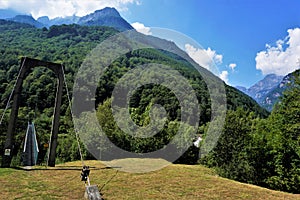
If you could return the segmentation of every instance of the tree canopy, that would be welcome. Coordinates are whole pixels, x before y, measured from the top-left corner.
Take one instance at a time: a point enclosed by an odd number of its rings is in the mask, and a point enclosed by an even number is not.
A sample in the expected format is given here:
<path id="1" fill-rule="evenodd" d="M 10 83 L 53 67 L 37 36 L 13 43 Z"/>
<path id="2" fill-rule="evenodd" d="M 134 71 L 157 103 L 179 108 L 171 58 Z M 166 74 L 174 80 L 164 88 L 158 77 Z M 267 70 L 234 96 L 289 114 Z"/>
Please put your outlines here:
<path id="1" fill-rule="evenodd" d="M 297 78 L 294 84 L 285 94 L 271 114 L 259 106 L 254 100 L 230 86 L 226 85 L 227 114 L 223 131 L 215 148 L 206 157 L 202 158 L 200 162 L 217 169 L 220 175 L 233 179 L 265 186 L 270 188 L 292 192 L 296 192 L 300 185 L 300 146 L 300 100 L 299 81 Z M 142 128 L 149 124 L 153 115 L 151 108 L 159 103 L 166 111 L 166 117 L 163 129 L 152 138 L 136 138 L 124 133 L 116 124 L 111 112 L 112 92 L 119 79 L 130 70 L 140 65 L 154 63 L 170 66 L 187 79 L 189 84 L 194 89 L 200 108 L 199 128 L 196 132 L 205 138 L 211 119 L 211 99 L 205 81 L 193 68 L 189 62 L 172 53 L 155 49 L 139 49 L 121 56 L 110 65 L 99 80 L 95 96 L 97 115 L 99 122 L 112 142 L 121 148 L 130 151 L 140 153 L 150 152 L 161 148 L 172 139 L 181 124 L 180 118 L 182 114 L 180 102 L 169 88 L 156 84 L 149 84 L 138 87 L 131 97 L 128 111 L 133 122 Z M 0 20 L 0 108 L 4 109 L 18 73 L 21 57 L 25 56 L 52 62 L 62 63 L 65 67 L 66 77 L 69 90 L 71 91 L 76 74 L 87 54 L 101 42 L 119 32 L 113 28 L 103 27 L 88 27 L 76 25 L 63 25 L 40 29 L 27 25 Z M 46 68 L 39 67 L 32 70 L 24 82 L 15 140 L 15 157 L 14 162 L 18 165 L 21 155 L 21 149 L 29 115 L 34 116 L 41 152 L 39 156 L 40 162 L 44 161 L 46 157 L 47 144 L 49 141 L 56 87 L 55 75 Z M 65 91 L 64 94 L 60 124 L 59 144 L 57 150 L 57 160 L 61 162 L 75 160 L 79 158 L 74 132 L 72 118 Z M 192 147 L 176 162 L 194 164 L 198 162 L 199 149 Z M 9 109 L 0 128 L 0 152 L 2 156 L 9 113 Z M 188 133 L 191 128 L 189 124 L 184 124 L 186 142 L 192 143 L 193 139 Z M 93 158 L 84 147 L 84 158 Z M 88 137 L 92 144 L 93 136 Z M 177 141 L 177 145 L 184 145 Z"/>

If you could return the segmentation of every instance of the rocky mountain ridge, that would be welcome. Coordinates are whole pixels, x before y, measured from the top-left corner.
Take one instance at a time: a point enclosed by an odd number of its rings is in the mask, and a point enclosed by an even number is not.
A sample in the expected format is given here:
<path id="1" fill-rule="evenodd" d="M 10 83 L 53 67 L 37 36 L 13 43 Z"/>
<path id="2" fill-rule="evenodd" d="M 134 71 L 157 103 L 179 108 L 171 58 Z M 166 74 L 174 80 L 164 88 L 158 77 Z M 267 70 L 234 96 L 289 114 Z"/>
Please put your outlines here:
<path id="1" fill-rule="evenodd" d="M 263 107 L 269 111 L 271 111 L 276 103 L 278 102 L 280 98 L 283 94 L 285 90 L 292 86 L 293 81 L 295 77 L 299 77 L 300 73 L 300 69 L 295 71 L 285 76 L 278 76 L 274 74 L 270 74 L 266 76 L 266 77 L 249 88 L 248 89 L 244 87 L 238 86 L 235 87 L 254 99 L 255 100 Z"/>
<path id="2" fill-rule="evenodd" d="M 30 15 L 19 14 L 13 17 L 10 17 L 16 12 L 7 10 L 1 10 L 0 14 L 1 18 L 0 19 L 3 19 L 16 22 L 29 24 L 38 28 L 42 28 L 44 27 L 48 28 L 54 25 L 58 25 L 67 24 L 65 25 L 73 24 L 77 24 L 87 26 L 107 26 L 112 27 L 120 31 L 124 31 L 129 30 L 133 28 L 126 20 L 122 18 L 118 11 L 114 8 L 107 7 L 101 10 L 97 10 L 92 13 L 82 17 L 75 16 L 59 17 L 50 20 L 48 16 L 43 16 L 35 19 Z"/>

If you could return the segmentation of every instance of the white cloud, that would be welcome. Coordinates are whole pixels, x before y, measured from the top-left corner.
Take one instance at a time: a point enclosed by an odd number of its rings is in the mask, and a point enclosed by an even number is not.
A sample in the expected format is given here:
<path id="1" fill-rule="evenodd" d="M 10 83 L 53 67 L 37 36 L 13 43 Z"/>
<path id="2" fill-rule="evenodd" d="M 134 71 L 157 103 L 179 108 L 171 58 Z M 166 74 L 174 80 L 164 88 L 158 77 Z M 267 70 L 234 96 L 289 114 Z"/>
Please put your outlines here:
<path id="1" fill-rule="evenodd" d="M 231 63 L 230 65 L 229 63 L 229 67 L 230 67 L 232 71 L 234 71 L 237 65 L 235 63 Z"/>
<path id="2" fill-rule="evenodd" d="M 219 78 L 223 80 L 224 82 L 228 84 L 228 73 L 229 75 L 228 71 L 222 71 L 220 75 L 219 74 Z"/>
<path id="3" fill-rule="evenodd" d="M 299 68 L 299 64 L 297 62 L 300 57 L 300 28 L 288 29 L 288 36 L 283 40 L 278 40 L 275 46 L 272 46 L 266 43 L 266 50 L 257 53 L 255 60 L 256 60 L 256 69 L 261 70 L 263 74 L 267 74 L 274 73 L 278 75 L 286 75 L 289 73 L 294 71 Z"/>
<path id="4" fill-rule="evenodd" d="M 144 34 L 147 35 L 152 35 L 151 29 L 150 27 L 146 27 L 144 24 L 137 22 L 133 23 L 130 25 L 139 32 Z"/>
<path id="5" fill-rule="evenodd" d="M 193 46 L 189 44 L 186 44 L 185 46 L 185 50 L 191 58 L 201 66 L 209 70 L 211 70 L 216 67 L 215 66 L 214 64 L 222 64 L 222 62 L 223 56 L 219 54 L 215 53 L 217 52 L 208 47 L 207 49 L 198 49 Z"/>
<path id="6" fill-rule="evenodd" d="M 114 7 L 120 11 L 127 10 L 127 6 L 126 5 L 135 3 L 135 4 L 139 5 L 141 1 L 137 0 L 85 0 L 87 1 L 80 0 L 29 0 L 25 1 L 17 0 L 5 0 L 0 2 L 0 8 L 6 9 L 7 8 L 13 9 L 17 11 L 27 13 L 25 14 L 30 14 L 35 18 L 46 15 L 50 17 L 50 18 L 76 15 L 81 16 L 94 12 L 96 10 L 101 9 L 105 7 Z"/>
<path id="7" fill-rule="evenodd" d="M 221 74 L 218 70 L 217 65 L 221 65 L 223 62 L 223 55 L 219 54 L 214 50 L 210 48 L 204 49 L 196 48 L 190 44 L 186 44 L 185 46 L 185 50 L 192 59 L 201 66 L 209 70 L 221 78 L 224 82 L 228 84 L 229 81 L 228 76 L 229 75 L 228 71 L 222 71 Z M 232 63 L 228 66 L 232 69 L 236 68 L 236 63 Z"/>

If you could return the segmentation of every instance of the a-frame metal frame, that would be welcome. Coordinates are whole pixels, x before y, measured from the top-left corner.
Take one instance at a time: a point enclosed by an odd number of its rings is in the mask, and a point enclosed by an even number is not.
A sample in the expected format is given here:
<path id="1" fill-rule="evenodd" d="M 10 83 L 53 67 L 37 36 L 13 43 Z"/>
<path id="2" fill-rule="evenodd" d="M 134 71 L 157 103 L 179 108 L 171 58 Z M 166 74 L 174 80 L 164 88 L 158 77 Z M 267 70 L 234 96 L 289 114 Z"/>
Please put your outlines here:
<path id="1" fill-rule="evenodd" d="M 13 102 L 10 116 L 6 138 L 5 144 L 4 149 L 5 147 L 5 153 L 2 160 L 2 167 L 10 167 L 11 161 L 12 160 L 13 144 L 15 132 L 16 123 L 18 115 L 19 106 L 20 100 L 20 93 L 21 95 L 23 81 L 34 67 L 45 67 L 51 69 L 56 75 L 58 80 L 54 111 L 54 116 L 52 124 L 52 129 L 50 142 L 49 149 L 48 162 L 48 166 L 55 166 L 56 150 L 59 127 L 60 109 L 62 101 L 62 97 L 64 78 L 63 69 L 61 64 L 53 63 L 25 57 L 21 58 L 20 70 L 18 78 L 15 87 L 13 95 Z"/>

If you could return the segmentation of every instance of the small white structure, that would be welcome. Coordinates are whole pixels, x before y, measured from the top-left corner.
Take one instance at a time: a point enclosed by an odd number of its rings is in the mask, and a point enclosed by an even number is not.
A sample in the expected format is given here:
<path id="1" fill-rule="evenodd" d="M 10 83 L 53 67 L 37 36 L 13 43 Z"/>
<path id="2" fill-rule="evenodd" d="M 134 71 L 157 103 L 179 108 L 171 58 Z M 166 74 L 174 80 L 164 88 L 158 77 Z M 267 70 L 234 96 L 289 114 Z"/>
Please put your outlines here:
<path id="1" fill-rule="evenodd" d="M 193 143 L 195 147 L 199 148 L 200 144 L 200 142 L 203 140 L 200 135 L 197 140 L 194 142 Z"/>
<path id="2" fill-rule="evenodd" d="M 36 165 L 38 157 L 38 153 L 39 151 L 35 128 L 33 122 L 29 122 L 28 125 L 24 143 L 23 154 L 23 161 L 22 161 L 24 166 L 31 166 Z"/>

